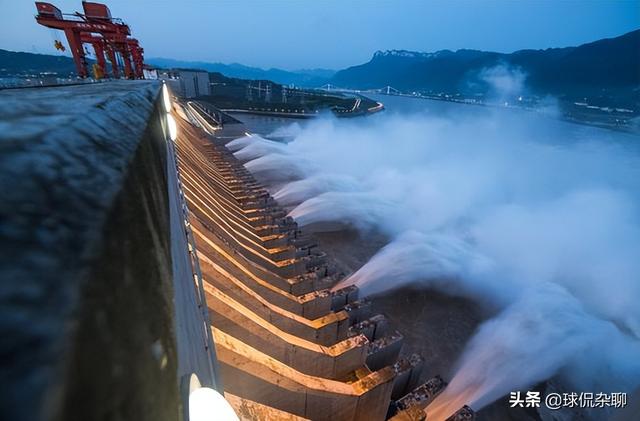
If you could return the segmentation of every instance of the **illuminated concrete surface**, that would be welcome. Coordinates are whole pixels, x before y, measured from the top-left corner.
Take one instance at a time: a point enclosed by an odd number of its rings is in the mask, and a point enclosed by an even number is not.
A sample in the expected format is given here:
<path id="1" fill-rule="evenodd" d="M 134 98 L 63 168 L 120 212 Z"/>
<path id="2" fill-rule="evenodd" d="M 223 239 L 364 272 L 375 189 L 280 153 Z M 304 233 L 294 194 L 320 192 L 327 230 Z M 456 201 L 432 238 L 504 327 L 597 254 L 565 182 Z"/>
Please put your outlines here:
<path id="1" fill-rule="evenodd" d="M 424 360 L 417 355 L 398 361 L 403 338 L 388 323 L 382 315 L 371 314 L 369 301 L 358 301 L 357 288 L 351 287 L 333 292 L 329 291 L 342 277 L 311 236 L 305 234 L 224 145 L 245 133 L 242 125 L 227 125 L 221 131 L 197 103 L 174 104 L 179 135 L 175 143 L 179 177 L 190 213 L 190 227 L 194 236 L 210 314 L 220 372 L 227 396 L 233 396 L 232 404 L 249 419 L 268 419 L 267 411 L 283 411 L 291 416 L 319 420 L 385 420 L 391 402 L 404 396 L 415 388 Z M 402 414 L 415 410 L 423 414 L 421 402 L 414 398 L 415 405 L 404 405 Z"/>
<path id="2" fill-rule="evenodd" d="M 416 388 L 424 360 L 418 356 L 397 360 L 403 339 L 382 315 L 373 314 L 368 300 L 359 300 L 357 287 L 330 290 L 343 277 L 312 236 L 305 235 L 224 145 L 245 133 L 241 123 L 219 130 L 198 104 L 174 104 L 168 116 L 158 82 L 117 82 L 86 85 L 0 92 L 1 173 L 3 200 L 0 204 L 3 271 L 0 323 L 5 380 L 15 386 L 0 399 L 0 409 L 13 420 L 32 419 L 40 412 L 45 420 L 94 419 L 110 414 L 122 419 L 173 420 L 186 405 L 181 393 L 184 379 L 195 373 L 202 384 L 223 392 L 241 419 L 383 420 L 392 402 L 415 402 L 402 410 L 414 410 L 421 400 L 404 398 Z"/>
<path id="3" fill-rule="evenodd" d="M 308 393 L 294 394 L 280 390 L 282 381 L 298 383 L 298 390 L 307 390 L 307 383 L 317 381 L 321 396 L 333 389 L 338 402 L 340 394 L 351 396 L 352 412 L 363 391 L 352 385 L 340 391 L 335 385 L 348 386 L 347 382 L 334 382 L 327 386 L 322 384 L 330 378 L 345 377 L 364 366 L 368 340 L 363 335 L 347 338 L 349 316 L 344 311 L 332 312 L 329 291 L 318 291 L 313 288 L 322 278 L 320 274 L 309 276 L 308 266 L 318 266 L 323 262 L 309 251 L 301 257 L 293 245 L 284 241 L 277 247 L 265 247 L 264 243 L 279 238 L 299 238 L 299 232 L 291 221 L 287 221 L 277 209 L 268 209 L 269 197 L 262 191 L 231 190 L 227 182 L 233 175 L 228 165 L 215 166 L 205 151 L 211 143 L 182 121 L 179 132 L 190 133 L 199 143 L 175 142 L 185 194 L 193 216 L 191 223 L 196 238 L 204 278 L 207 282 L 208 303 L 216 329 L 225 329 L 232 339 L 219 341 L 221 332 L 215 337 L 219 355 L 226 390 L 233 393 L 235 389 L 253 400 L 303 416 L 311 415 L 300 397 Z M 252 363 L 277 367 L 277 372 L 258 378 L 271 386 L 247 387 L 256 373 L 252 370 L 242 377 L 224 375 L 226 362 L 239 360 L 229 351 L 238 351 L 239 344 L 247 345 L 241 357 L 254 357 Z M 390 368 L 386 376 L 368 373 L 388 386 L 384 392 L 390 394 L 393 375 Z M 247 214 L 263 216 L 261 223 L 252 223 Z M 386 413 L 386 399 L 378 399 L 381 414 Z M 265 402 L 268 396 L 279 396 L 274 402 Z M 303 294 L 291 294 L 297 290 Z"/>

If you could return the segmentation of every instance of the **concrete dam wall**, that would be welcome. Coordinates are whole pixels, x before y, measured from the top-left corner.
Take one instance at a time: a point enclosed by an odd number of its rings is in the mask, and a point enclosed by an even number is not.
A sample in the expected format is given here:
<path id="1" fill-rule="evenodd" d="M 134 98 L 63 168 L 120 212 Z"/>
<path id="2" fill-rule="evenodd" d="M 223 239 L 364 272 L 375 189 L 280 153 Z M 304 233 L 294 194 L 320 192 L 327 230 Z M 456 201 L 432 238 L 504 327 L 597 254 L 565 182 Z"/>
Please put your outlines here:
<path id="1" fill-rule="evenodd" d="M 419 354 L 399 359 L 403 338 L 382 314 L 373 314 L 368 300 L 359 299 L 356 287 L 330 291 L 343 276 L 311 236 L 301 231 L 295 223 L 224 145 L 245 133 L 240 123 L 221 126 L 205 107 L 163 96 L 161 83 L 124 81 L 64 87 L 0 91 L 0 189 L 4 196 L 0 204 L 0 266 L 3 281 L 0 287 L 0 376 L 7 389 L 0 397 L 0 412 L 12 420 L 188 420 L 192 375 L 197 375 L 200 385 L 218 390 L 242 420 L 424 420 L 424 409 L 447 385 L 440 377 L 418 384 L 424 360 Z M 473 419 L 473 412 L 465 407 L 453 420 Z"/>
<path id="2" fill-rule="evenodd" d="M 189 220 L 195 241 L 211 318 L 220 373 L 225 393 L 243 419 L 280 419 L 284 413 L 297 418 L 317 420 L 420 420 L 426 417 L 424 409 L 447 385 L 439 376 L 421 385 L 417 385 L 424 360 L 418 354 L 399 360 L 403 338 L 381 314 L 372 314 L 369 301 L 359 299 L 357 288 L 351 286 L 331 293 L 332 288 L 343 276 L 310 235 L 306 235 L 226 147 L 227 142 L 246 134 L 244 125 L 229 120 L 223 127 L 216 122 L 218 112 L 208 104 L 174 102 L 179 132 L 175 145 L 181 187 L 190 213 Z M 455 415 L 455 419 L 473 419 L 473 412 L 466 407 Z M 250 414 L 243 412 L 249 405 L 254 409 Z"/>
<path id="3" fill-rule="evenodd" d="M 0 232 L 2 280 L 0 299 L 0 355 L 3 389 L 0 399 L 0 413 L 9 420 L 96 420 L 119 419 L 176 420 L 179 410 L 173 317 L 173 300 L 165 146 L 159 118 L 158 84 L 124 82 L 62 88 L 0 91 L 0 114 L 3 118 L 0 133 Z"/>

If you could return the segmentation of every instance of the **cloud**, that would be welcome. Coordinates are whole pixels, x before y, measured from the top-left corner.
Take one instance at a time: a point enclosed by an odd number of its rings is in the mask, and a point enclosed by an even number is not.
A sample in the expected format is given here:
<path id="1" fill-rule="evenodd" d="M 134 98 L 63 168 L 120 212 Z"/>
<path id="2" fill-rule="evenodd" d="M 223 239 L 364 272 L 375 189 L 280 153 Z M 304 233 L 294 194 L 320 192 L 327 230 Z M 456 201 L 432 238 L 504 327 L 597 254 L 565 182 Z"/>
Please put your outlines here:
<path id="1" fill-rule="evenodd" d="M 480 71 L 478 75 L 479 79 L 488 85 L 489 89 L 489 94 L 497 99 L 508 99 L 522 95 L 526 92 L 525 85 L 527 75 L 518 67 L 513 67 L 505 64 L 501 64 L 490 68 L 485 68 Z"/>

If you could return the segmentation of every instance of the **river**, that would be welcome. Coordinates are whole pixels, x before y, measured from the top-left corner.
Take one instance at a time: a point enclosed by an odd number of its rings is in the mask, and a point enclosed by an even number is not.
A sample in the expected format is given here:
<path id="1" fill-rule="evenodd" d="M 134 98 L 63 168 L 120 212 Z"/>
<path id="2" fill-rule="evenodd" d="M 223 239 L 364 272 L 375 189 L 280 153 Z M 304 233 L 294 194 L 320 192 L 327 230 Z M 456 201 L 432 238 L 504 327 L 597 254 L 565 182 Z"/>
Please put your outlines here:
<path id="1" fill-rule="evenodd" d="M 427 99 L 378 94 L 380 95 L 367 95 L 372 99 L 381 102 L 385 105 L 385 111 L 371 116 L 355 118 L 383 118 L 387 115 L 395 113 L 406 114 L 424 113 L 438 117 L 458 118 L 473 115 L 479 116 L 496 112 L 510 115 L 517 119 L 527 118 L 534 114 L 533 122 L 540 122 L 559 135 L 554 138 L 561 138 L 567 142 L 578 142 L 595 139 L 612 144 L 617 144 L 640 156 L 640 136 L 633 134 L 564 121 L 557 118 L 553 108 L 547 109 L 541 113 L 515 108 L 496 108 Z M 312 119 L 296 119 L 238 113 L 231 113 L 231 115 L 244 123 L 251 131 L 264 136 L 272 135 L 275 131 L 292 125 L 304 127 L 310 123 Z M 281 136 L 275 136 L 280 140 Z"/>

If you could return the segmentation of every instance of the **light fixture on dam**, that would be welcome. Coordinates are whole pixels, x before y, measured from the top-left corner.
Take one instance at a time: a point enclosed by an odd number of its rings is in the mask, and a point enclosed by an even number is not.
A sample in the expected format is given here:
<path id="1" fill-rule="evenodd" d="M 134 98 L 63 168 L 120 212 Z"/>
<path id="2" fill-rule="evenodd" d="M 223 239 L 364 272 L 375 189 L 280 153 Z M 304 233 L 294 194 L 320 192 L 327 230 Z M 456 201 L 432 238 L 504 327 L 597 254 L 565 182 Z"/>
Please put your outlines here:
<path id="1" fill-rule="evenodd" d="M 205 387 L 202 387 L 192 392 L 189 397 L 189 421 L 239 421 L 239 419 L 228 402 L 224 398 L 222 395 L 213 389 Z"/>
<path id="2" fill-rule="evenodd" d="M 185 421 L 239 421 L 238 417 L 231 406 L 220 393 L 211 388 L 201 386 L 200 382 L 196 374 L 192 374 L 184 377 L 183 384 L 183 399 L 188 392 L 188 399 L 186 403 L 188 407 L 185 416 Z"/>
<path id="3" fill-rule="evenodd" d="M 162 89 L 163 101 L 165 110 L 168 114 L 171 110 L 171 102 L 170 97 L 167 86 L 166 85 L 164 81 L 163 82 Z"/>
<path id="4" fill-rule="evenodd" d="M 176 122 L 172 115 L 168 113 L 167 114 L 167 121 L 169 132 L 169 136 L 172 141 L 175 141 L 177 137 L 177 127 Z"/>
<path id="5" fill-rule="evenodd" d="M 163 103 L 166 113 L 166 120 L 169 133 L 169 138 L 173 141 L 175 141 L 177 137 L 177 125 L 175 120 L 171 114 L 172 105 L 169 92 L 167 86 L 163 80 L 162 87 L 162 95 Z"/>

